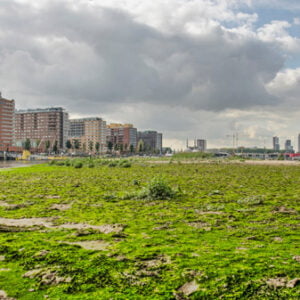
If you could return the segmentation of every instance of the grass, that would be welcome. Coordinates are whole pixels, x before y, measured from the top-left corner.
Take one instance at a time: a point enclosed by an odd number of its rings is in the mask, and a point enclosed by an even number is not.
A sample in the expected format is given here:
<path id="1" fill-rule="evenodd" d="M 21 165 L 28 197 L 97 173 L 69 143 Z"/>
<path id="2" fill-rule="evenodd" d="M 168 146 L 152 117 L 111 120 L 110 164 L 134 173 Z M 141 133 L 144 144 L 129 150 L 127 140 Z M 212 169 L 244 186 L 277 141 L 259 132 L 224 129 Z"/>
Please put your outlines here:
<path id="1" fill-rule="evenodd" d="M 175 164 L 148 164 L 145 160 L 121 161 L 84 160 L 57 165 L 42 165 L 0 172 L 0 200 L 13 206 L 0 206 L 0 217 L 11 218 L 27 218 L 38 217 L 52 218 L 53 228 L 33 227 L 13 231 L 0 225 L 0 285 L 0 290 L 5 290 L 8 295 L 22 300 L 35 299 L 91 299 L 298 299 L 300 295 L 299 285 L 290 288 L 285 286 L 279 287 L 270 286 L 268 280 L 282 278 L 289 281 L 299 276 L 300 264 L 294 257 L 300 255 L 299 222 L 300 168 L 287 166 L 267 166 L 213 163 Z M 124 224 L 123 232 L 102 233 L 91 229 L 65 229 L 57 226 L 67 223 L 86 223 L 91 225 Z M 70 243 L 101 240 L 110 245 L 104 251 L 88 250 Z M 193 281 L 197 282 L 198 288 L 190 295 L 179 292 L 182 285 Z M 50 209 L 53 204 L 73 204 L 68 210 Z M 156 186 L 152 197 L 130 197 L 150 190 Z M 41 270 L 39 275 L 23 277 L 29 270 Z M 61 283 L 54 281 L 62 277 Z M 82 162 L 80 169 L 75 167 Z"/>

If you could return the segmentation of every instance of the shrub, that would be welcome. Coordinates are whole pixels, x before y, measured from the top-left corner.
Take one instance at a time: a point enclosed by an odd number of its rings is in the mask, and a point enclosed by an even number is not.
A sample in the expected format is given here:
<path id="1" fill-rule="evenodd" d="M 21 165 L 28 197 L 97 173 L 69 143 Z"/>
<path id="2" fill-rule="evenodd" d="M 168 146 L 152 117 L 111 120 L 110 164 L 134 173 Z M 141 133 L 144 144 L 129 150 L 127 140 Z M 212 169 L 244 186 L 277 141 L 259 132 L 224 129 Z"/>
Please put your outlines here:
<path id="1" fill-rule="evenodd" d="M 91 162 L 88 164 L 88 168 L 94 168 L 95 167 L 94 163 Z"/>
<path id="2" fill-rule="evenodd" d="M 140 184 L 139 180 L 134 179 L 133 181 L 133 185 L 139 186 Z"/>
<path id="3" fill-rule="evenodd" d="M 75 162 L 74 164 L 74 168 L 78 168 L 76 169 L 81 168 L 83 167 L 83 164 L 80 162 Z"/>
<path id="4" fill-rule="evenodd" d="M 56 165 L 59 166 L 64 166 L 65 164 L 65 162 L 63 161 L 56 161 Z"/>
<path id="5" fill-rule="evenodd" d="M 65 163 L 66 166 L 71 166 L 71 164 L 70 160 L 66 160 Z"/>
<path id="6" fill-rule="evenodd" d="M 108 165 L 108 167 L 116 167 L 117 165 L 117 163 L 115 162 L 110 162 Z"/>
<path id="7" fill-rule="evenodd" d="M 124 162 L 126 163 L 122 163 L 121 162 L 120 167 L 125 168 L 130 168 L 131 167 L 131 163 L 129 162 Z"/>
<path id="8" fill-rule="evenodd" d="M 163 177 L 154 177 L 149 183 L 147 187 L 148 193 L 148 198 L 152 200 L 159 200 L 157 199 L 163 200 L 173 198 L 176 194 L 176 193 L 168 184 Z"/>

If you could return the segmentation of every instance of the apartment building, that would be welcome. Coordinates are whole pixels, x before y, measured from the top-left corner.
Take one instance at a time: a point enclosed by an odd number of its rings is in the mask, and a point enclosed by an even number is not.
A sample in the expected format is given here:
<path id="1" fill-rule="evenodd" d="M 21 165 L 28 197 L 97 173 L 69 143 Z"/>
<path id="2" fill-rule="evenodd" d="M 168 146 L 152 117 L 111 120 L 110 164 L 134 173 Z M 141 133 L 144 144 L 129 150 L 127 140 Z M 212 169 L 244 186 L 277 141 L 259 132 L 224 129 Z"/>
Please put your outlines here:
<path id="1" fill-rule="evenodd" d="M 196 149 L 202 152 L 205 152 L 207 149 L 207 141 L 204 139 L 197 139 L 195 143 Z"/>
<path id="2" fill-rule="evenodd" d="M 280 150 L 279 137 L 275 136 L 274 136 L 272 140 L 273 142 L 273 149 L 274 151 L 278 151 Z"/>
<path id="3" fill-rule="evenodd" d="M 15 137 L 16 145 L 21 147 L 28 138 L 31 142 L 31 146 L 38 148 L 44 151 L 53 149 L 55 144 L 59 150 L 64 150 L 68 135 L 69 123 L 68 114 L 62 107 L 54 107 L 50 108 L 40 109 L 16 110 L 15 114 Z"/>
<path id="4" fill-rule="evenodd" d="M 3 98 L 1 92 L 0 93 L 0 149 L 1 151 L 5 151 L 9 147 L 13 145 L 14 135 L 14 120 L 15 102 L 14 100 L 10 100 Z"/>
<path id="5" fill-rule="evenodd" d="M 122 146 L 124 151 L 129 151 L 130 149 L 131 148 L 136 149 L 137 145 L 137 129 L 131 124 L 126 124 L 112 123 L 107 126 L 108 127 L 107 132 L 107 141 L 111 143 L 113 143 L 112 144 L 114 148 L 117 144 L 118 147 Z"/>
<path id="6" fill-rule="evenodd" d="M 106 142 L 106 132 L 107 130 L 106 125 L 106 121 L 101 118 L 96 117 L 92 118 L 70 119 L 69 139 L 75 148 L 75 140 L 79 141 L 79 150 L 86 152 L 95 152 L 104 153 L 107 151 Z"/>
<path id="7" fill-rule="evenodd" d="M 149 152 L 161 152 L 162 150 L 162 133 L 158 133 L 157 131 L 153 131 L 147 130 L 149 131 L 138 132 L 138 143 L 142 143 L 143 145 L 144 151 Z"/>

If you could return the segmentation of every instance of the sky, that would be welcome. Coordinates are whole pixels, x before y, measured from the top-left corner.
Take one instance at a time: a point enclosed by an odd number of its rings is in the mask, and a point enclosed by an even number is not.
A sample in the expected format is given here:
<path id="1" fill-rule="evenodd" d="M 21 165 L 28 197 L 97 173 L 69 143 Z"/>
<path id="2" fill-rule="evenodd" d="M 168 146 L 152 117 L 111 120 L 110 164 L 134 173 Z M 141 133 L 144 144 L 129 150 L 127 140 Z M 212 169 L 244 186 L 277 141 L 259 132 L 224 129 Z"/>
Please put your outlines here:
<path id="1" fill-rule="evenodd" d="M 272 136 L 279 136 L 281 147 L 289 137 L 297 150 L 297 137 L 300 131 L 300 0 L 154 0 L 150 1 L 130 0 L 0 0 L 0 88 L 3 97 L 16 100 L 17 109 L 57 106 L 65 107 L 72 118 L 94 116 L 102 117 L 108 122 L 132 123 L 140 130 L 156 130 L 163 133 L 164 145 L 177 149 L 185 149 L 187 137 L 192 145 L 192 139 L 201 138 L 207 139 L 208 148 L 232 147 L 232 134 L 239 134 L 238 146 L 272 147 Z"/>

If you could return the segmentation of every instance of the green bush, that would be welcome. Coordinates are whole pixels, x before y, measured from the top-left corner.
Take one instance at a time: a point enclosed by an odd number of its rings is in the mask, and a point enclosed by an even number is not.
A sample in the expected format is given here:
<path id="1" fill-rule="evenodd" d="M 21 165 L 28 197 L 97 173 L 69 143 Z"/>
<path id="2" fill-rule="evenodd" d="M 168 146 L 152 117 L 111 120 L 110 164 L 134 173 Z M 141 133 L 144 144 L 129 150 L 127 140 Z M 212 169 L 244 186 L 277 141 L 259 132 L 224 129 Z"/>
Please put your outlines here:
<path id="1" fill-rule="evenodd" d="M 117 165 L 117 163 L 115 162 L 110 162 L 108 165 L 108 167 L 116 167 Z"/>
<path id="2" fill-rule="evenodd" d="M 71 161 L 70 160 L 66 160 L 65 162 L 65 166 L 71 166 Z"/>
<path id="3" fill-rule="evenodd" d="M 160 177 L 154 177 L 149 183 L 147 187 L 148 193 L 148 198 L 152 200 L 159 200 L 157 199 L 163 200 L 173 198 L 176 194 L 176 193 L 168 184 L 164 178 Z"/>
<path id="4" fill-rule="evenodd" d="M 127 162 L 120 164 L 120 167 L 125 168 L 130 168 L 131 167 L 131 163 L 130 162 Z"/>
<path id="5" fill-rule="evenodd" d="M 74 164 L 74 168 L 78 169 L 83 167 L 83 166 L 82 162 L 75 162 Z"/>

